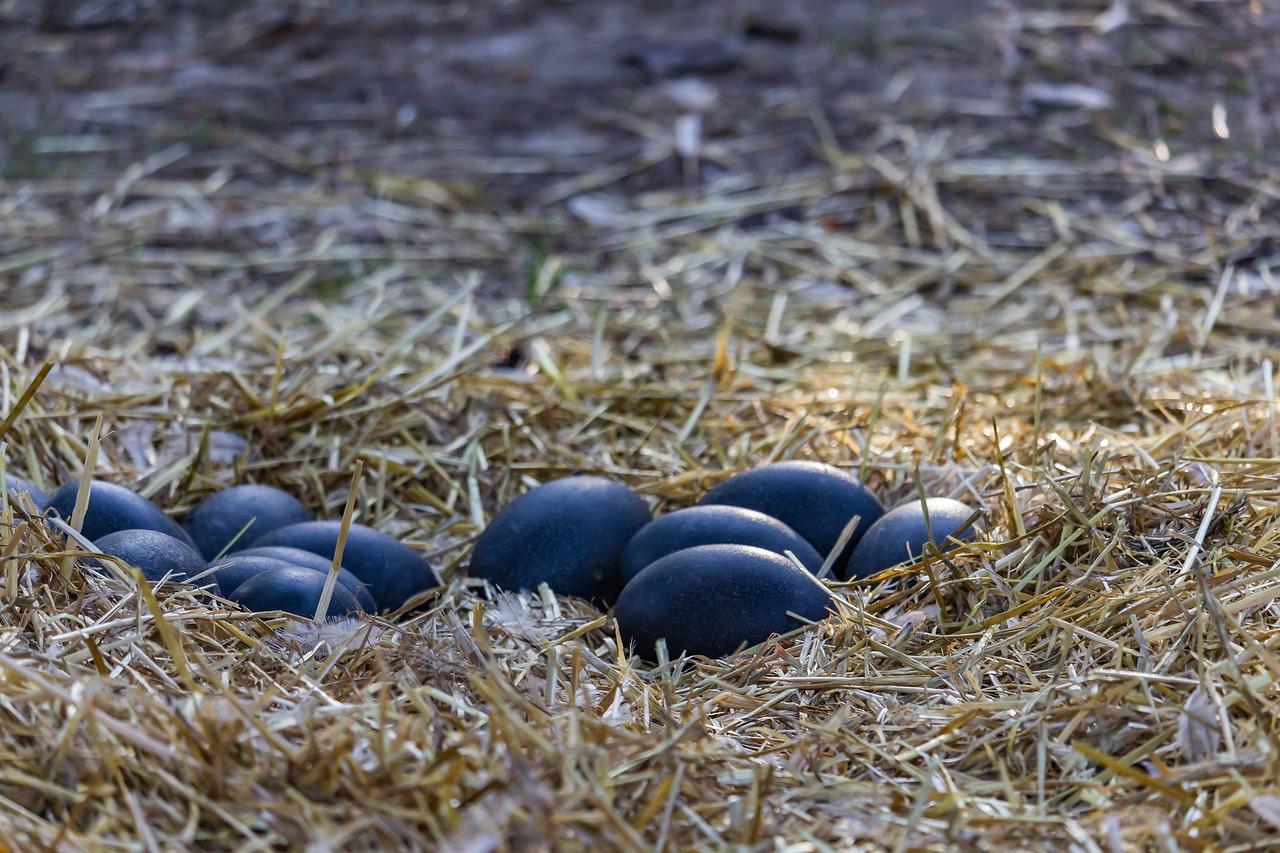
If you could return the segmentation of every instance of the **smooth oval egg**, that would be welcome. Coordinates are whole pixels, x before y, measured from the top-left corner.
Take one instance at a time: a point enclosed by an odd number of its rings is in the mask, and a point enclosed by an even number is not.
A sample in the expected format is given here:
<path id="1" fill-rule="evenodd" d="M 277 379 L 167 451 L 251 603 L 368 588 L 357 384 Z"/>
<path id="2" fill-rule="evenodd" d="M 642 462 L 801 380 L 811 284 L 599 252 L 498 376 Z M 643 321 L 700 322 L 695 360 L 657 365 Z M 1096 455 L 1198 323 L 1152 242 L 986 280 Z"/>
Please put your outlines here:
<path id="1" fill-rule="evenodd" d="M 282 611 L 309 618 L 314 616 L 319 604 L 326 581 L 324 575 L 304 567 L 285 564 L 279 568 L 273 568 L 255 575 L 240 585 L 228 598 L 255 612 Z M 329 619 L 356 614 L 360 609 L 355 597 L 342 585 L 334 585 L 326 613 Z"/>
<path id="2" fill-rule="evenodd" d="M 37 509 L 42 512 L 49 506 L 50 497 L 28 480 L 22 477 L 6 472 L 6 485 L 8 493 L 12 496 L 18 494 L 26 494 Z"/>
<path id="3" fill-rule="evenodd" d="M 470 576 L 487 580 L 496 586 L 509 591 L 533 591 L 544 581 L 554 592 L 604 603 L 614 602 L 622 587 L 622 553 L 631 537 L 652 519 L 647 503 L 628 487 L 597 476 L 576 476 L 548 482 L 521 495 L 496 514 L 477 541 L 470 560 Z"/>
<path id="4" fill-rule="evenodd" d="M 235 555 L 214 561 L 211 565 L 214 570 L 212 574 L 224 598 L 230 598 L 235 591 L 241 585 L 253 577 L 269 570 L 294 565 L 284 560 L 262 556 Z"/>
<path id="5" fill-rule="evenodd" d="M 297 498 L 277 488 L 256 484 L 243 484 L 219 491 L 205 498 L 188 513 L 184 525 L 197 547 L 207 559 L 214 559 L 229 547 L 235 551 L 246 549 L 267 534 L 279 528 L 312 520 L 314 516 Z"/>
<path id="6" fill-rule="evenodd" d="M 824 560 L 834 548 L 845 527 L 855 515 L 861 517 L 853 535 L 833 565 L 842 565 L 857 543 L 874 522 L 884 514 L 884 507 L 868 488 L 852 476 L 832 466 L 810 461 L 786 461 L 766 465 L 740 473 L 714 487 L 699 501 L 699 505 L 725 504 L 753 509 L 780 520 L 809 542 Z"/>
<path id="7" fill-rule="evenodd" d="M 224 597 L 230 598 L 239 586 L 261 573 L 288 566 L 303 568 L 325 575 L 328 571 L 327 563 L 322 570 L 315 566 L 289 559 L 258 554 L 237 553 L 213 563 L 215 570 L 213 574 Z M 371 613 L 376 612 L 377 606 L 371 594 L 363 583 L 350 572 L 344 568 L 339 571 L 337 583 L 353 595 L 362 609 Z M 307 555 L 318 561 L 325 559 L 313 554 Z M 262 549 L 269 551 L 295 550 L 291 549 Z"/>
<path id="8" fill-rule="evenodd" d="M 788 632 L 805 624 L 789 615 L 789 611 L 813 622 L 825 619 L 833 603 L 830 594 L 817 580 L 782 556 L 758 547 L 731 545 L 704 545 L 671 554 L 646 567 L 624 589 L 613 612 L 623 639 L 647 660 L 656 660 L 655 643 L 665 638 L 670 659 L 685 653 L 718 658 L 732 653 L 740 647 L 757 645 L 772 635 Z"/>
<path id="9" fill-rule="evenodd" d="M 273 546 L 251 548 L 233 553 L 229 559 L 233 560 L 244 557 L 267 557 L 328 574 L 333 559 L 296 548 Z M 369 613 L 377 612 L 377 605 L 365 584 L 343 566 L 338 574 L 338 583 L 342 585 L 355 596 L 362 609 Z"/>
<path id="10" fill-rule="evenodd" d="M 894 566 L 919 558 L 930 540 L 929 531 L 933 533 L 932 541 L 945 551 L 950 547 L 946 541 L 950 538 L 961 540 L 972 538 L 975 534 L 974 526 L 965 524 L 974 514 L 974 510 L 965 504 L 949 498 L 927 498 L 928 525 L 925 516 L 925 506 L 919 499 L 895 508 L 884 515 L 868 530 L 853 552 L 841 575 L 846 580 L 867 577 Z"/>
<path id="11" fill-rule="evenodd" d="M 343 553 L 342 565 L 367 586 L 379 610 L 396 610 L 419 593 L 440 585 L 433 569 L 419 553 L 392 537 L 360 524 L 351 524 Z M 312 521 L 277 529 L 256 542 L 256 547 L 289 547 L 311 552 L 332 560 L 342 525 L 337 521 Z"/>
<path id="12" fill-rule="evenodd" d="M 636 533 L 624 550 L 622 560 L 623 582 L 627 583 L 649 565 L 672 553 L 701 545 L 724 544 L 754 546 L 785 556 L 785 551 L 791 551 L 810 572 L 817 573 L 824 561 L 812 546 L 784 523 L 769 515 L 741 507 L 726 505 L 704 505 L 678 510 L 656 519 Z"/>
<path id="13" fill-rule="evenodd" d="M 194 543 L 184 529 L 149 500 L 128 489 L 109 482 L 95 480 L 91 482 L 87 509 L 80 531 L 88 540 L 95 541 L 117 531 L 140 529 L 154 530 L 176 538 L 194 548 Z M 79 483 L 72 482 L 59 487 L 50 497 L 49 506 L 69 523 L 73 515 Z"/>
<path id="14" fill-rule="evenodd" d="M 139 569 L 150 582 L 158 582 L 167 575 L 173 580 L 183 582 L 204 572 L 207 566 L 203 558 L 188 544 L 164 533 L 145 529 L 128 529 L 110 533 L 96 540 L 93 544 L 101 553 L 120 558 L 130 565 Z M 215 582 L 207 577 L 194 582 L 203 586 L 213 586 Z"/>

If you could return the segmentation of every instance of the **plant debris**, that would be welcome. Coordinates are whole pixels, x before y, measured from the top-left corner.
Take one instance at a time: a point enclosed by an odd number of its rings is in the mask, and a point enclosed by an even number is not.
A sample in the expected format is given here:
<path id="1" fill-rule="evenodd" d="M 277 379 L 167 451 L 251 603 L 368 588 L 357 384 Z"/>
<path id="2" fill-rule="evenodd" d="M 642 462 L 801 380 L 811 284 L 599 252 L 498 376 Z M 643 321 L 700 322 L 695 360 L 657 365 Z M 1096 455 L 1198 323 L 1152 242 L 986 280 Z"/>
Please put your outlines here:
<path id="1" fill-rule="evenodd" d="M 77 94 L 79 127 L 14 139 L 0 193 L 0 412 L 5 468 L 47 490 L 91 470 L 180 514 L 215 489 L 250 480 L 284 488 L 324 518 L 342 515 L 396 536 L 443 568 L 446 585 L 402 618 L 267 622 L 187 586 L 83 569 L 84 544 L 18 497 L 0 504 L 0 822 L 13 849 L 150 848 L 767 849 L 787 841 L 796 849 L 1265 849 L 1279 842 L 1280 430 L 1276 423 L 1278 168 L 1259 118 L 1237 106 L 1274 89 L 1225 94 L 1219 123 L 1210 90 L 1145 115 L 1090 44 L 1139 31 L 1133 64 L 1184 70 L 1197 55 L 1184 39 L 1243 32 L 1246 10 L 1133 1 L 1120 24 L 1105 2 L 1073 14 L 1021 3 L 991 32 L 993 60 L 1045 80 L 1107 92 L 1119 109 L 1063 88 L 1081 108 L 1024 112 L 1017 87 L 931 94 L 918 76 L 842 92 L 825 111 L 781 95 L 767 123 L 727 133 L 708 118 L 696 169 L 665 172 L 675 150 L 669 126 L 632 115 L 598 118 L 641 146 L 475 155 L 460 137 L 434 148 L 343 90 L 298 103 L 290 133 L 216 122 L 177 140 L 154 126 L 187 92 L 155 57 L 133 52 L 118 84 Z M 574 473 L 625 481 L 664 511 L 685 506 L 736 470 L 782 459 L 817 459 L 859 476 L 890 506 L 927 492 L 984 509 L 984 538 L 861 582 L 835 585 L 839 614 L 725 660 L 681 659 L 650 667 L 621 649 L 609 614 L 548 592 L 493 598 L 464 572 L 471 545 L 496 510 L 537 483 Z M 272 109 L 226 63 L 255 39 L 316 39 L 344 20 L 337 15 L 282 30 L 251 10 L 212 28 L 226 43 L 183 61 L 246 115 Z M 1195 73 L 1217 86 L 1259 45 L 1242 39 L 1239 53 L 1210 51 Z M 59 29 L 9 57 L 10 71 L 75 43 Z M 771 172 L 750 165 L 803 132 L 810 152 Z M 284 86 L 327 85 L 328 58 L 290 65 Z M 370 4 L 366 25 L 400 32 L 404 4 Z M 487 194 L 494 175 L 509 176 L 523 204 Z M 921 58 L 961 50 L 924 30 Z M 565 201 L 600 193 L 589 215 Z"/>

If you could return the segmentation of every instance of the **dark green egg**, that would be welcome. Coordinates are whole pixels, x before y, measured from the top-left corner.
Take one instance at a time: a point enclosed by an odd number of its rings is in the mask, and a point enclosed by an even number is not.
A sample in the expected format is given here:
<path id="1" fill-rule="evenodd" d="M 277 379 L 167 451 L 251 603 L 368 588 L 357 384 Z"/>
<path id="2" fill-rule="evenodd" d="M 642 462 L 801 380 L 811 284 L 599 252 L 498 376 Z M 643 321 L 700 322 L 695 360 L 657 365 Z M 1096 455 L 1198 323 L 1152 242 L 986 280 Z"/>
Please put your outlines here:
<path id="1" fill-rule="evenodd" d="M 735 545 L 703 545 L 671 554 L 646 567 L 625 587 L 613 611 L 623 639 L 646 659 L 656 660 L 655 643 L 664 637 L 671 659 L 684 653 L 712 657 L 727 656 L 742 646 L 754 646 L 774 634 L 786 633 L 805 624 L 789 615 L 788 611 L 813 622 L 824 619 L 832 605 L 830 594 L 813 577 L 780 555 L 760 548 Z"/>
<path id="2" fill-rule="evenodd" d="M 277 568 L 293 565 L 287 561 L 263 556 L 236 555 L 222 558 L 211 564 L 214 570 L 212 574 L 223 596 L 228 598 L 245 582 L 258 574 Z"/>
<path id="3" fill-rule="evenodd" d="M 173 580 L 183 582 L 204 572 L 207 567 L 203 558 L 188 544 L 164 533 L 145 529 L 128 529 L 110 533 L 96 540 L 94 544 L 99 552 L 122 559 L 131 566 L 138 568 L 150 582 L 158 582 L 167 575 Z M 216 582 L 207 576 L 194 583 L 204 586 L 213 586 Z"/>
<path id="4" fill-rule="evenodd" d="M 622 586 L 622 553 L 631 537 L 652 519 L 646 502 L 627 487 L 600 477 L 578 476 L 548 482 L 518 497 L 496 515 L 476 543 L 470 562 L 470 576 L 485 579 L 500 588 L 513 591 L 533 591 L 544 581 L 554 592 L 604 603 L 614 602 Z"/>
<path id="5" fill-rule="evenodd" d="M 395 610 L 419 593 L 440 585 L 435 572 L 419 553 L 392 537 L 360 524 L 351 524 L 341 564 L 367 586 L 379 610 Z M 275 530 L 256 542 L 255 547 L 289 547 L 311 552 L 331 560 L 336 549 L 341 526 L 339 521 L 311 521 Z"/>
<path id="6" fill-rule="evenodd" d="M 927 502 L 928 520 L 926 525 L 925 506 L 918 499 L 893 509 L 881 517 L 866 533 L 855 549 L 842 574 L 842 578 L 850 579 L 867 577 L 894 566 L 919 558 L 930 540 L 929 531 L 933 532 L 932 541 L 944 551 L 951 547 L 946 543 L 949 538 L 963 540 L 972 538 L 975 534 L 974 527 L 965 523 L 974 515 L 974 510 L 961 502 L 946 498 L 928 498 Z"/>
<path id="7" fill-rule="evenodd" d="M 255 612 L 282 611 L 309 618 L 315 615 L 326 581 L 325 575 L 311 569 L 284 563 L 282 567 L 273 568 L 255 575 L 241 584 L 228 598 Z M 328 619 L 358 614 L 360 609 L 355 597 L 342 585 L 334 585 L 326 613 Z"/>
<path id="8" fill-rule="evenodd" d="M 771 516 L 741 507 L 725 505 L 705 505 L 679 510 L 656 519 L 640 530 L 630 541 L 623 552 L 622 569 L 624 583 L 628 582 L 647 566 L 672 553 L 701 545 L 728 544 L 755 546 L 784 556 L 789 549 L 813 574 L 820 570 L 823 560 L 812 546 L 785 524 Z"/>
<path id="9" fill-rule="evenodd" d="M 112 533 L 124 530 L 143 529 L 162 532 L 194 547 L 194 543 L 184 529 L 152 502 L 129 489 L 105 481 L 93 480 L 90 485 L 90 497 L 80 533 L 93 542 Z M 66 522 L 71 522 L 79 486 L 76 481 L 59 487 L 50 498 L 49 504 Z"/>
<path id="10" fill-rule="evenodd" d="M 244 583 L 261 573 L 286 566 L 293 566 L 319 572 L 323 575 L 328 573 L 328 563 L 321 569 L 314 563 L 309 565 L 295 560 L 261 554 L 238 553 L 222 558 L 212 564 L 215 569 L 213 574 L 224 596 L 228 598 Z M 371 613 L 377 610 L 376 603 L 363 583 L 344 567 L 338 573 L 337 584 L 352 594 L 362 609 Z M 260 551 L 286 551 L 295 549 L 282 549 L 265 548 Z M 307 555 L 317 561 L 325 559 L 313 554 Z"/>
<path id="11" fill-rule="evenodd" d="M 868 488 L 850 475 L 829 465 L 806 461 L 787 461 L 767 465 L 740 473 L 713 488 L 699 501 L 700 505 L 726 504 L 755 510 L 780 520 L 809 542 L 824 559 L 835 547 L 843 530 L 855 515 L 861 518 L 853 535 L 834 565 L 842 565 L 867 529 L 885 512 L 883 506 Z"/>
<path id="12" fill-rule="evenodd" d="M 256 484 L 244 484 L 225 489 L 209 496 L 191 510 L 183 524 L 205 559 L 214 559 L 229 546 L 236 551 L 246 549 L 267 534 L 279 528 L 312 520 L 314 516 L 297 498 L 277 488 Z M 245 533 L 236 539 L 242 528 Z"/>
<path id="13" fill-rule="evenodd" d="M 26 494 L 37 509 L 42 512 L 49 506 L 50 497 L 28 480 L 13 474 L 6 472 L 7 490 L 11 497 L 17 494 Z"/>
<path id="14" fill-rule="evenodd" d="M 230 559 L 253 557 L 266 557 L 326 573 L 330 570 L 332 559 L 296 548 L 273 546 L 251 548 L 234 553 Z M 367 587 L 344 566 L 340 570 L 337 581 L 356 597 L 362 609 L 369 613 L 377 612 L 377 605 Z"/>

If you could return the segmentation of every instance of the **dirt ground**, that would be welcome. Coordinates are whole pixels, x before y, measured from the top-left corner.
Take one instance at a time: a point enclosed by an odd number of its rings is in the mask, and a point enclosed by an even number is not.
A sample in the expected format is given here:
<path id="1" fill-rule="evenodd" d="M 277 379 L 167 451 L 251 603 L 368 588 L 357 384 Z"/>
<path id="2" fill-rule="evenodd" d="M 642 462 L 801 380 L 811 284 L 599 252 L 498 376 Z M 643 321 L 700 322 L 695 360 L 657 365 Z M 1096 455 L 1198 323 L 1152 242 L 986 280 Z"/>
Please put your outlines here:
<path id="1" fill-rule="evenodd" d="M 209 180 L 244 192 L 290 193 L 315 182 L 342 198 L 435 204 L 440 224 L 465 211 L 521 215 L 535 249 L 495 245 L 489 258 L 452 257 L 445 233 L 422 236 L 432 258 L 494 264 L 506 290 L 519 288 L 530 253 L 612 223 L 610 213 L 654 192 L 775 186 L 802 172 L 839 166 L 841 152 L 901 152 L 924 171 L 945 147 L 975 164 L 1013 156 L 1038 160 L 1095 161 L 1099 172 L 1116 173 L 1191 157 L 1244 165 L 1273 156 L 1280 129 L 1280 15 L 1274 3 L 1171 3 L 1146 0 L 1071 3 L 820 0 L 799 4 L 737 0 L 716 3 L 518 0 L 487 2 L 156 3 L 99 1 L 0 4 L 0 168 L 11 193 L 26 181 L 62 180 L 50 213 L 88 240 L 110 239 L 105 220 L 85 213 L 120 175 Z M 201 227 L 168 229 L 165 247 L 314 245 L 318 239 L 378 244 L 380 223 L 331 209 L 308 216 L 271 207 L 250 216 L 227 196 Z M 986 220 L 983 191 L 960 179 L 942 189 L 973 228 L 1004 244 L 1034 241 L 1014 222 Z M 1172 196 L 1146 207 L 1152 217 L 1184 219 L 1189 235 L 1211 211 Z M 22 253 L 55 238 L 52 232 L 2 234 L 2 250 Z M 805 205 L 767 204 L 742 226 L 765 217 L 806 218 Z M 1094 195 L 1093 205 L 1133 205 L 1133 195 L 1117 185 Z M 1239 201 L 1237 187 L 1208 187 L 1227 207 Z"/>

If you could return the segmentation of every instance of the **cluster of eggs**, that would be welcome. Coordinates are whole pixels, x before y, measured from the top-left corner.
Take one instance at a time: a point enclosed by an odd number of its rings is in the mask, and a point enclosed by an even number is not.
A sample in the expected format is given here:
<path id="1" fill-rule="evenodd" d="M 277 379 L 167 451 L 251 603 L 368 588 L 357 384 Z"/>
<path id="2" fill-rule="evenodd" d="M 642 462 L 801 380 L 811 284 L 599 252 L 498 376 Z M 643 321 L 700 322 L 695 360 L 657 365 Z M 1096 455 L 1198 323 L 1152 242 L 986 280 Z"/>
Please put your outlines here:
<path id="1" fill-rule="evenodd" d="M 734 476 L 710 490 L 697 505 L 653 519 L 647 502 L 624 485 L 596 477 L 570 477 L 546 483 L 518 497 L 496 515 L 474 546 L 469 573 L 507 590 L 533 590 L 545 582 L 553 591 L 611 605 L 622 637 L 644 656 L 655 661 L 660 640 L 673 658 L 683 653 L 722 656 L 827 616 L 834 604 L 830 592 L 816 576 L 828 561 L 839 580 L 859 579 L 921 556 L 929 542 L 940 548 L 972 536 L 973 510 L 961 502 L 941 497 L 907 503 L 888 512 L 868 487 L 839 469 L 816 462 L 791 461 L 765 465 Z M 847 539 L 843 535 L 855 516 L 860 520 Z"/>
<path id="2" fill-rule="evenodd" d="M 809 622 L 821 621 L 833 609 L 833 596 L 818 577 L 825 566 L 841 581 L 866 577 L 922 555 L 929 544 L 942 548 L 973 535 L 971 508 L 945 497 L 910 502 L 888 512 L 868 487 L 841 470 L 820 463 L 795 461 L 770 464 L 735 475 L 708 492 L 697 505 L 653 518 L 645 500 L 625 486 L 599 477 L 579 476 L 552 481 L 523 494 L 498 513 L 475 543 L 469 573 L 507 591 L 533 591 L 545 582 L 552 591 L 611 606 L 624 640 L 653 661 L 661 642 L 672 657 L 687 653 L 719 657 Z M 166 577 L 212 584 L 221 595 L 254 611 L 285 611 L 308 617 L 316 613 L 342 532 L 339 521 L 318 521 L 293 495 L 265 485 L 240 485 L 216 492 L 192 509 L 181 526 L 147 498 L 120 486 L 94 480 L 80 530 L 100 552 L 137 568 L 152 582 Z M 369 527 L 351 523 L 327 611 L 330 616 L 397 610 L 419 593 L 440 584 L 432 567 L 410 547 Z M 72 482 L 46 496 L 25 479 L 8 477 L 9 492 L 25 492 L 40 511 L 50 508 L 71 519 L 80 485 Z"/>
<path id="3" fill-rule="evenodd" d="M 340 521 L 318 521 L 298 499 L 277 488 L 253 484 L 239 485 L 212 494 L 191 510 L 181 525 L 145 497 L 116 484 L 94 480 L 89 487 L 89 497 L 80 530 L 100 554 L 117 558 L 138 569 L 153 583 L 167 576 L 175 580 L 192 580 L 255 612 L 282 611 L 309 617 L 316 614 L 341 534 Z M 360 524 L 349 525 L 339 570 L 326 611 L 331 618 L 355 613 L 396 610 L 420 592 L 440 583 L 431 567 L 414 550 L 386 534 Z M 25 493 L 38 510 L 52 509 L 65 519 L 72 519 L 80 483 L 68 483 L 47 496 L 27 480 L 10 475 L 7 479 L 9 493 Z"/>

